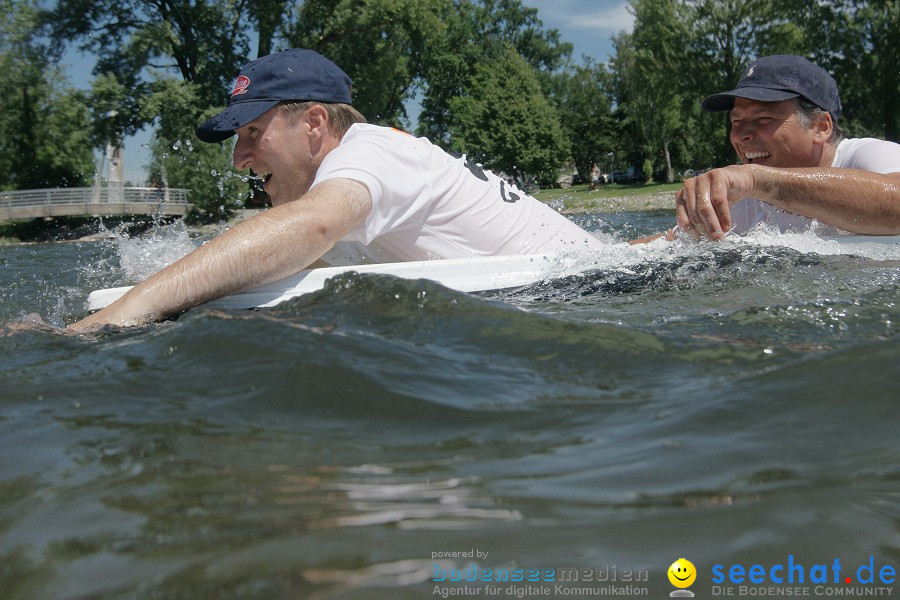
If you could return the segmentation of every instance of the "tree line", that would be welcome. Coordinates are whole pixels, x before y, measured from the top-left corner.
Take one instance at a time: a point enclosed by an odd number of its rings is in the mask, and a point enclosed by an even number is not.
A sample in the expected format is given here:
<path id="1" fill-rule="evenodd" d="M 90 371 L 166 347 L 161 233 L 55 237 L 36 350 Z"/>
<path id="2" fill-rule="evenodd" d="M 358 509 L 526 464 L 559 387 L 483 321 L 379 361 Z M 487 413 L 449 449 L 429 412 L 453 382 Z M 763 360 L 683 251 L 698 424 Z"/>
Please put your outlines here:
<path id="1" fill-rule="evenodd" d="M 192 136 L 195 125 L 221 109 L 241 64 L 281 48 L 309 47 L 332 59 L 353 78 L 354 104 L 370 122 L 413 130 L 451 151 L 465 152 L 493 170 L 553 186 L 563 168 L 587 175 L 594 163 L 674 180 L 681 171 L 733 163 L 726 115 L 702 113 L 698 104 L 705 95 L 733 87 L 748 61 L 769 53 L 804 54 L 837 78 L 845 108 L 840 123 L 848 135 L 900 139 L 900 0 L 628 0 L 635 18 L 633 30 L 613 36 L 614 54 L 604 63 L 597 57 L 573 57 L 573 47 L 519 0 L 253 0 L 214 2 L 199 0 L 25 0 L 0 0 L 5 19 L 0 22 L 0 75 L 6 83 L 0 147 L 0 189 L 90 185 L 94 177 L 93 150 L 152 127 L 150 179 L 192 189 L 192 200 L 213 217 L 245 201 L 253 183 L 230 167 L 230 146 L 202 144 Z M 66 48 L 77 48 L 98 58 L 89 88 L 76 88 L 59 65 Z M 405 111 L 412 98 L 422 107 L 415 125 Z"/>

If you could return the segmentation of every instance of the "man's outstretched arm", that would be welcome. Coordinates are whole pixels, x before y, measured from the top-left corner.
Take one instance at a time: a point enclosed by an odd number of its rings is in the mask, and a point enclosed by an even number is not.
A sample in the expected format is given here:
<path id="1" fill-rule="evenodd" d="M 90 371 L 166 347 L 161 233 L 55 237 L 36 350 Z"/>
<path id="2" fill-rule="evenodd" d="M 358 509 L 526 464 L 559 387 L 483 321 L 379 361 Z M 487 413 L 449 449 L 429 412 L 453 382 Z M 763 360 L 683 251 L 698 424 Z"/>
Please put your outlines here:
<path id="1" fill-rule="evenodd" d="M 354 227 L 365 220 L 371 209 L 371 197 L 366 187 L 355 181 L 344 179 L 323 181 L 300 199 L 265 211 L 225 232 L 136 286 L 108 307 L 68 327 L 69 331 L 78 333 L 96 329 L 106 324 L 124 327 L 141 325 L 177 314 L 202 303 L 289 276 L 310 265 Z"/>
<path id="2" fill-rule="evenodd" d="M 789 211 L 853 233 L 880 235 L 900 233 L 900 173 L 884 174 L 854 169 L 838 168 L 809 168 L 791 169 L 767 167 L 759 165 L 738 165 L 713 170 L 688 180 L 676 196 L 676 218 L 681 229 L 712 239 L 722 239 L 731 226 L 730 207 L 743 198 L 752 197 Z"/>

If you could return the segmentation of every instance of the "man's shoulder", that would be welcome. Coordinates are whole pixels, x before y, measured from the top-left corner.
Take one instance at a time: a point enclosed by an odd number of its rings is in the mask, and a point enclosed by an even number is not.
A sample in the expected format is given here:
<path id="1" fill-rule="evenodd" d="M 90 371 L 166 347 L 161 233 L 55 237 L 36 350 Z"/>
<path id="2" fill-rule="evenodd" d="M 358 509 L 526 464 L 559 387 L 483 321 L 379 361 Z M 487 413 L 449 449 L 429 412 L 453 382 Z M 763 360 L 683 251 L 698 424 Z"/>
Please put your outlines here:
<path id="1" fill-rule="evenodd" d="M 900 171 L 900 144 L 875 138 L 848 138 L 841 141 L 838 145 L 832 166 L 842 168 L 854 168 L 883 173 L 887 173 Z"/>
<path id="2" fill-rule="evenodd" d="M 371 136 L 379 136 L 386 128 L 385 127 L 368 123 L 353 123 L 347 130 L 342 139 L 342 143 L 362 137 Z"/>
<path id="3" fill-rule="evenodd" d="M 422 138 L 416 138 L 410 134 L 397 128 L 367 123 L 354 123 L 347 131 L 343 137 L 344 142 L 361 139 L 424 139 Z"/>
<path id="4" fill-rule="evenodd" d="M 883 152 L 900 155 L 900 144 L 893 142 L 876 138 L 866 137 L 860 138 L 845 138 L 838 144 L 837 148 L 839 152 L 849 154 L 860 152 Z"/>
<path id="5" fill-rule="evenodd" d="M 869 137 L 861 137 L 859 138 L 844 138 L 838 145 L 838 147 L 847 147 L 852 148 L 863 147 L 871 145 L 874 145 L 886 147 L 893 147 L 900 150 L 900 144 L 882 139 Z"/>
<path id="6" fill-rule="evenodd" d="M 459 159 L 425 137 L 417 137 L 398 128 L 366 124 L 355 124 L 348 131 L 338 148 L 343 156 L 352 156 L 367 161 L 374 160 L 393 163 L 397 161 L 410 165 L 429 165 L 429 169 L 449 167 L 451 161 L 455 162 Z"/>

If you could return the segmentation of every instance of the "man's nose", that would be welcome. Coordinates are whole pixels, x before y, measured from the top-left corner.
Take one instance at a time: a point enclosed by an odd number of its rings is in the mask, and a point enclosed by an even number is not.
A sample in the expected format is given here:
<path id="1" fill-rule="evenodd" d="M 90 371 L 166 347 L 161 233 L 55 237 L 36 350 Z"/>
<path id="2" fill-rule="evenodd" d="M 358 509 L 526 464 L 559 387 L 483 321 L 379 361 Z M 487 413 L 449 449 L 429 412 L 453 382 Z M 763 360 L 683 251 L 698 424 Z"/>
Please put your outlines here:
<path id="1" fill-rule="evenodd" d="M 236 169 L 241 170 L 248 169 L 250 165 L 251 154 L 248 145 L 239 138 L 234 148 L 233 155 L 233 164 Z"/>
<path id="2" fill-rule="evenodd" d="M 732 136 L 737 139 L 743 140 L 747 139 L 751 136 L 752 132 L 752 128 L 748 124 L 736 123 L 732 125 Z"/>

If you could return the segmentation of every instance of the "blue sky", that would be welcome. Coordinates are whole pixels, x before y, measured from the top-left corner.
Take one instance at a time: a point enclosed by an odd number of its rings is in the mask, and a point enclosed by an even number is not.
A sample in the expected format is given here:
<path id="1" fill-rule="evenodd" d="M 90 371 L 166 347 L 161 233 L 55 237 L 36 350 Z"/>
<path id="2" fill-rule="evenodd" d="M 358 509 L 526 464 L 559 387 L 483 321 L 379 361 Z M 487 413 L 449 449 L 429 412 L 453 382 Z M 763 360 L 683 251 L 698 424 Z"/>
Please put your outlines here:
<path id="1" fill-rule="evenodd" d="M 546 27 L 559 30 L 562 40 L 573 44 L 574 48 L 573 57 L 580 61 L 581 55 L 587 55 L 601 62 L 607 62 L 613 51 L 611 36 L 621 31 L 631 31 L 634 19 L 625 0 L 522 0 L 522 4 L 538 9 L 538 15 Z"/>
<path id="2" fill-rule="evenodd" d="M 600 62 L 607 62 L 613 50 L 611 36 L 621 31 L 632 31 L 633 17 L 628 10 L 626 0 L 521 0 L 524 5 L 538 9 L 538 15 L 546 27 L 559 30 L 562 40 L 574 44 L 573 56 L 578 63 L 583 55 L 589 56 Z M 150 140 L 150 131 L 144 131 L 125 140 L 124 155 L 126 178 L 134 183 L 142 183 L 146 177 L 143 165 L 149 161 L 149 152 L 145 146 Z M 87 88 L 92 77 L 91 73 L 94 63 L 92 57 L 83 55 L 73 49 L 66 56 L 64 60 L 70 81 L 78 87 Z M 417 111 L 411 106 L 408 111 L 413 114 Z M 229 90 L 223 90 L 223 95 Z"/>

